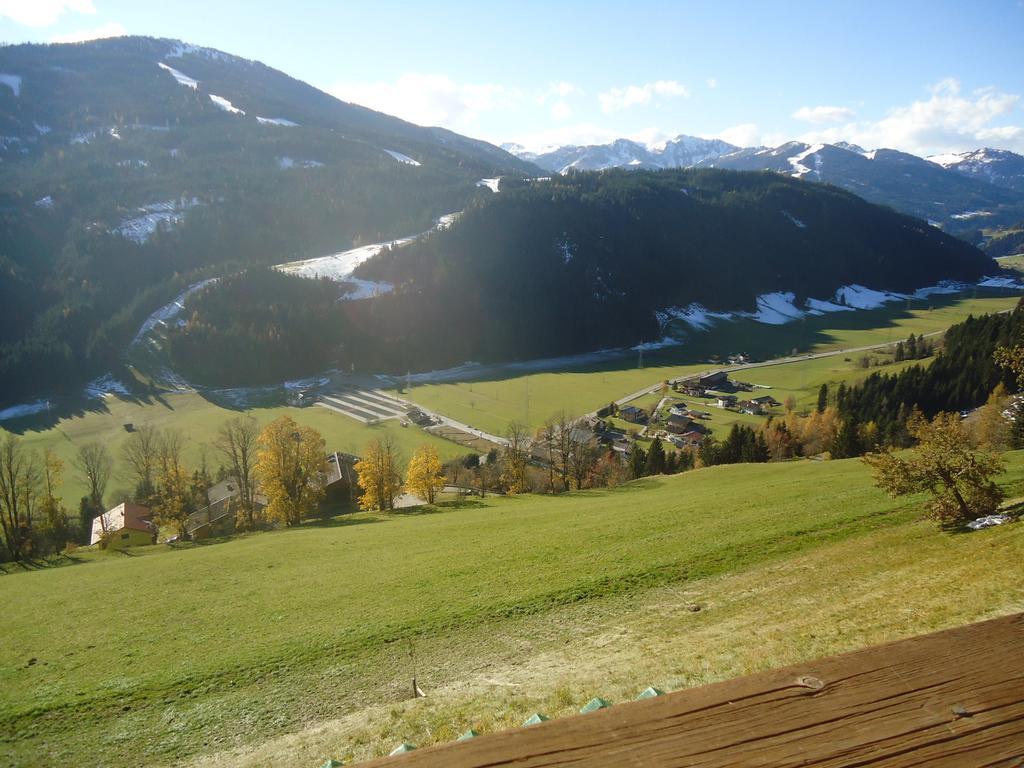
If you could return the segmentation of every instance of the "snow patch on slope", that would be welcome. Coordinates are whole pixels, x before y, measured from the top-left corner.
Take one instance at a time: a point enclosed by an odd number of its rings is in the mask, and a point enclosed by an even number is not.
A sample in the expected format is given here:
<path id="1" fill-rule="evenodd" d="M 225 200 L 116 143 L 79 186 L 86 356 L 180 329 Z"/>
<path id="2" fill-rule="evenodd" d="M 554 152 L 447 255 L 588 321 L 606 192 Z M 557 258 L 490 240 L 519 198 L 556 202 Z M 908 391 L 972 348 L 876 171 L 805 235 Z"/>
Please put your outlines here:
<path id="1" fill-rule="evenodd" d="M 95 379 L 86 385 L 84 391 L 85 396 L 94 399 L 101 399 L 106 396 L 112 395 L 129 396 L 130 392 L 127 386 L 115 378 L 110 373 Z"/>
<path id="2" fill-rule="evenodd" d="M 783 210 L 782 214 L 788 219 L 797 227 L 804 230 L 807 226 L 805 223 L 795 217 L 787 211 Z"/>
<path id="3" fill-rule="evenodd" d="M 0 421 L 4 421 L 14 419 L 28 417 L 49 410 L 51 405 L 49 400 L 39 400 L 29 403 L 16 405 L 0 410 Z"/>
<path id="4" fill-rule="evenodd" d="M 0 85 L 4 85 L 11 89 L 15 97 L 19 97 L 21 88 L 22 80 L 21 76 L 10 74 L 0 73 Z"/>
<path id="5" fill-rule="evenodd" d="M 808 298 L 806 301 L 807 310 L 808 314 L 817 315 L 841 311 L 854 311 L 853 307 L 838 304 L 830 301 Z"/>
<path id="6" fill-rule="evenodd" d="M 421 163 L 410 157 L 402 153 L 392 150 L 384 149 L 385 152 L 400 163 L 416 166 L 420 166 Z"/>
<path id="7" fill-rule="evenodd" d="M 220 96 L 213 94 L 209 94 L 209 97 L 212 102 L 221 109 L 227 112 L 235 114 L 246 115 L 245 111 L 235 107 L 233 105 L 230 101 Z"/>
<path id="8" fill-rule="evenodd" d="M 150 315 L 140 327 L 131 344 L 137 344 L 152 331 L 159 326 L 166 325 L 184 310 L 185 301 L 190 295 L 212 283 L 216 282 L 218 278 L 209 278 L 202 281 L 192 284 L 171 302 L 163 306 Z"/>
<path id="9" fill-rule="evenodd" d="M 709 310 L 699 303 L 692 303 L 685 308 L 675 307 L 670 307 L 664 310 L 655 312 L 655 316 L 659 323 L 663 327 L 673 320 L 679 320 L 686 323 L 695 330 L 706 330 L 712 327 L 717 320 L 731 320 L 736 316 L 732 313 L 714 312 Z"/>
<path id="10" fill-rule="evenodd" d="M 179 200 L 172 200 L 154 203 L 142 206 L 137 210 L 143 215 L 123 220 L 112 232 L 140 244 L 145 242 L 163 225 L 171 226 L 178 223 L 184 219 L 186 210 L 199 204 L 197 198 L 187 199 L 183 198 Z"/>
<path id="11" fill-rule="evenodd" d="M 845 305 L 855 309 L 875 309 L 889 302 L 907 300 L 907 295 L 891 292 L 874 290 L 858 284 L 854 284 L 847 286 L 843 286 L 836 291 L 835 298 L 836 303 Z"/>
<path id="12" fill-rule="evenodd" d="M 493 193 L 499 193 L 500 177 L 498 178 L 488 178 L 479 180 L 476 184 L 477 187 L 488 187 Z"/>
<path id="13" fill-rule="evenodd" d="M 812 145 L 805 150 L 786 159 L 793 170 L 792 176 L 799 178 L 811 172 L 810 168 L 802 163 L 809 156 L 821 151 L 824 147 L 824 144 L 819 143 Z M 820 157 L 815 160 L 815 173 L 820 179 Z"/>
<path id="14" fill-rule="evenodd" d="M 172 75 L 179 84 L 197 90 L 198 86 L 198 81 L 169 66 L 162 62 L 158 62 L 158 66 Z"/>
<path id="15" fill-rule="evenodd" d="M 284 118 L 268 118 L 257 116 L 256 118 L 259 124 L 280 126 L 287 127 L 298 127 L 300 124 Z"/>
<path id="16" fill-rule="evenodd" d="M 804 317 L 805 312 L 797 308 L 794 303 L 796 295 L 792 292 L 774 292 L 758 296 L 756 300 L 757 310 L 752 316 L 756 322 L 772 325 L 781 325 Z"/>

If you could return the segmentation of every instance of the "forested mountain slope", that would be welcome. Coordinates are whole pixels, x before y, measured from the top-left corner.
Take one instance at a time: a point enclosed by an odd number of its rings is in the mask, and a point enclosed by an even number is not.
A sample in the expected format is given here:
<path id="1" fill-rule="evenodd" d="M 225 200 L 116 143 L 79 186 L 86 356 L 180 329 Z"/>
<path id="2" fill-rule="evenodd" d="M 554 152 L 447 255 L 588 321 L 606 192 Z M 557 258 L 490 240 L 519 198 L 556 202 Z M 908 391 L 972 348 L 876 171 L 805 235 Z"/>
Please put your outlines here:
<path id="1" fill-rule="evenodd" d="M 772 175 L 692 169 L 651 172 L 612 171 L 561 176 L 548 181 L 504 185 L 502 193 L 471 207 L 450 229 L 436 232 L 407 247 L 385 251 L 356 270 L 359 276 L 394 283 L 396 292 L 367 302 L 350 302 L 356 327 L 372 327 L 398 365 L 431 366 L 444 362 L 558 354 L 659 338 L 658 311 L 698 303 L 711 309 L 756 311 L 756 297 L 774 292 L 793 292 L 798 305 L 806 298 L 831 299 L 841 286 L 855 284 L 883 290 L 909 291 L 947 279 L 970 281 L 997 270 L 992 260 L 971 246 L 918 220 L 866 202 L 840 189 Z"/>
<path id="2" fill-rule="evenodd" d="M 0 49 L 0 257 L 0 404 L 31 395 L 42 388 L 80 382 L 105 370 L 123 349 L 147 314 L 171 298 L 191 276 L 226 264 L 271 263 L 340 250 L 350 245 L 425 230 L 438 215 L 460 209 L 476 197 L 492 193 L 474 186 L 482 177 L 539 170 L 495 147 L 440 129 L 420 127 L 340 100 L 259 63 L 174 41 L 128 37 L 70 45 L 17 45 Z"/>

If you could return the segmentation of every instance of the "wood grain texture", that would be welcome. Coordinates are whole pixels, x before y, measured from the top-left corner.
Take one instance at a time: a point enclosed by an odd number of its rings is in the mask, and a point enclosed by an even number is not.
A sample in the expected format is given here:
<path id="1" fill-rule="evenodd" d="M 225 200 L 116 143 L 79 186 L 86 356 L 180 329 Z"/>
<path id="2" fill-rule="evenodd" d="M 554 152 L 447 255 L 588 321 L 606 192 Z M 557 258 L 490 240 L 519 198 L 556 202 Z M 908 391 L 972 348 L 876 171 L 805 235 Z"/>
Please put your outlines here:
<path id="1" fill-rule="evenodd" d="M 519 729 L 479 737 L 467 742 L 439 745 L 400 756 L 363 763 L 364 768 L 471 768 L 579 766 L 611 767 L 728 766 L 989 766 L 1024 768 L 1024 613 L 763 673 Z"/>

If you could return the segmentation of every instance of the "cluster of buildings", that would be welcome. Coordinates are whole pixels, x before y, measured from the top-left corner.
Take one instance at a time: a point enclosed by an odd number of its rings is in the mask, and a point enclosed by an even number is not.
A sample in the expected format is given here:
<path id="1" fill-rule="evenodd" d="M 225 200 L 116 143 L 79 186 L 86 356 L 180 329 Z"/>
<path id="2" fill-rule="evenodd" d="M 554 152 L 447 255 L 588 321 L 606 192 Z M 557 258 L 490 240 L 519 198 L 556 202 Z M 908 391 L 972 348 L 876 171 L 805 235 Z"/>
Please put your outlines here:
<path id="1" fill-rule="evenodd" d="M 108 549 L 120 549 L 156 543 L 159 533 L 152 510 L 148 506 L 124 501 L 93 520 L 89 545 L 101 544 Z M 214 536 L 230 535 L 235 529 L 235 520 L 241 488 L 236 477 L 228 477 L 211 486 L 206 493 L 207 505 L 191 514 L 185 526 L 189 539 L 200 540 Z M 360 457 L 351 454 L 335 452 L 326 457 L 324 467 L 325 503 L 350 502 L 355 500 L 357 478 L 353 467 Z M 254 498 L 254 505 L 258 514 L 267 506 L 267 499 L 258 491 Z"/>

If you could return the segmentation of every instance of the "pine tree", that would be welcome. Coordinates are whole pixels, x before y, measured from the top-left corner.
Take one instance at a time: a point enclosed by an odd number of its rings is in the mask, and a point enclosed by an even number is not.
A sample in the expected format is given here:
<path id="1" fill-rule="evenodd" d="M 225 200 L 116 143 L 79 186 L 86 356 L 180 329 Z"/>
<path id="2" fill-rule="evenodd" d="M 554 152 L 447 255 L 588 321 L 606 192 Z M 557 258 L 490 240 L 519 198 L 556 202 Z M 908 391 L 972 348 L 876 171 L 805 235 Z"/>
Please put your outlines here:
<path id="1" fill-rule="evenodd" d="M 646 475 L 655 475 L 664 474 L 666 469 L 666 457 L 664 448 L 659 438 L 655 438 L 651 445 L 650 449 L 646 458 L 644 473 Z"/>
<path id="2" fill-rule="evenodd" d="M 817 412 L 822 413 L 828 405 L 828 387 L 827 383 L 823 383 L 819 390 L 817 404 Z"/>
<path id="3" fill-rule="evenodd" d="M 912 360 L 918 358 L 917 340 L 914 334 L 912 334 L 907 338 L 906 351 L 906 358 Z"/>
<path id="4" fill-rule="evenodd" d="M 645 469 L 647 458 L 646 453 L 640 445 L 634 443 L 630 459 L 630 468 L 633 479 L 642 478 L 645 474 Z"/>
<path id="5" fill-rule="evenodd" d="M 861 455 L 862 449 L 858 427 L 853 420 L 848 418 L 844 420 L 837 431 L 831 447 L 832 458 L 837 459 L 850 458 Z"/>
<path id="6" fill-rule="evenodd" d="M 905 352 L 904 345 L 901 340 L 896 346 L 894 357 L 894 362 L 902 362 L 905 358 Z"/>

